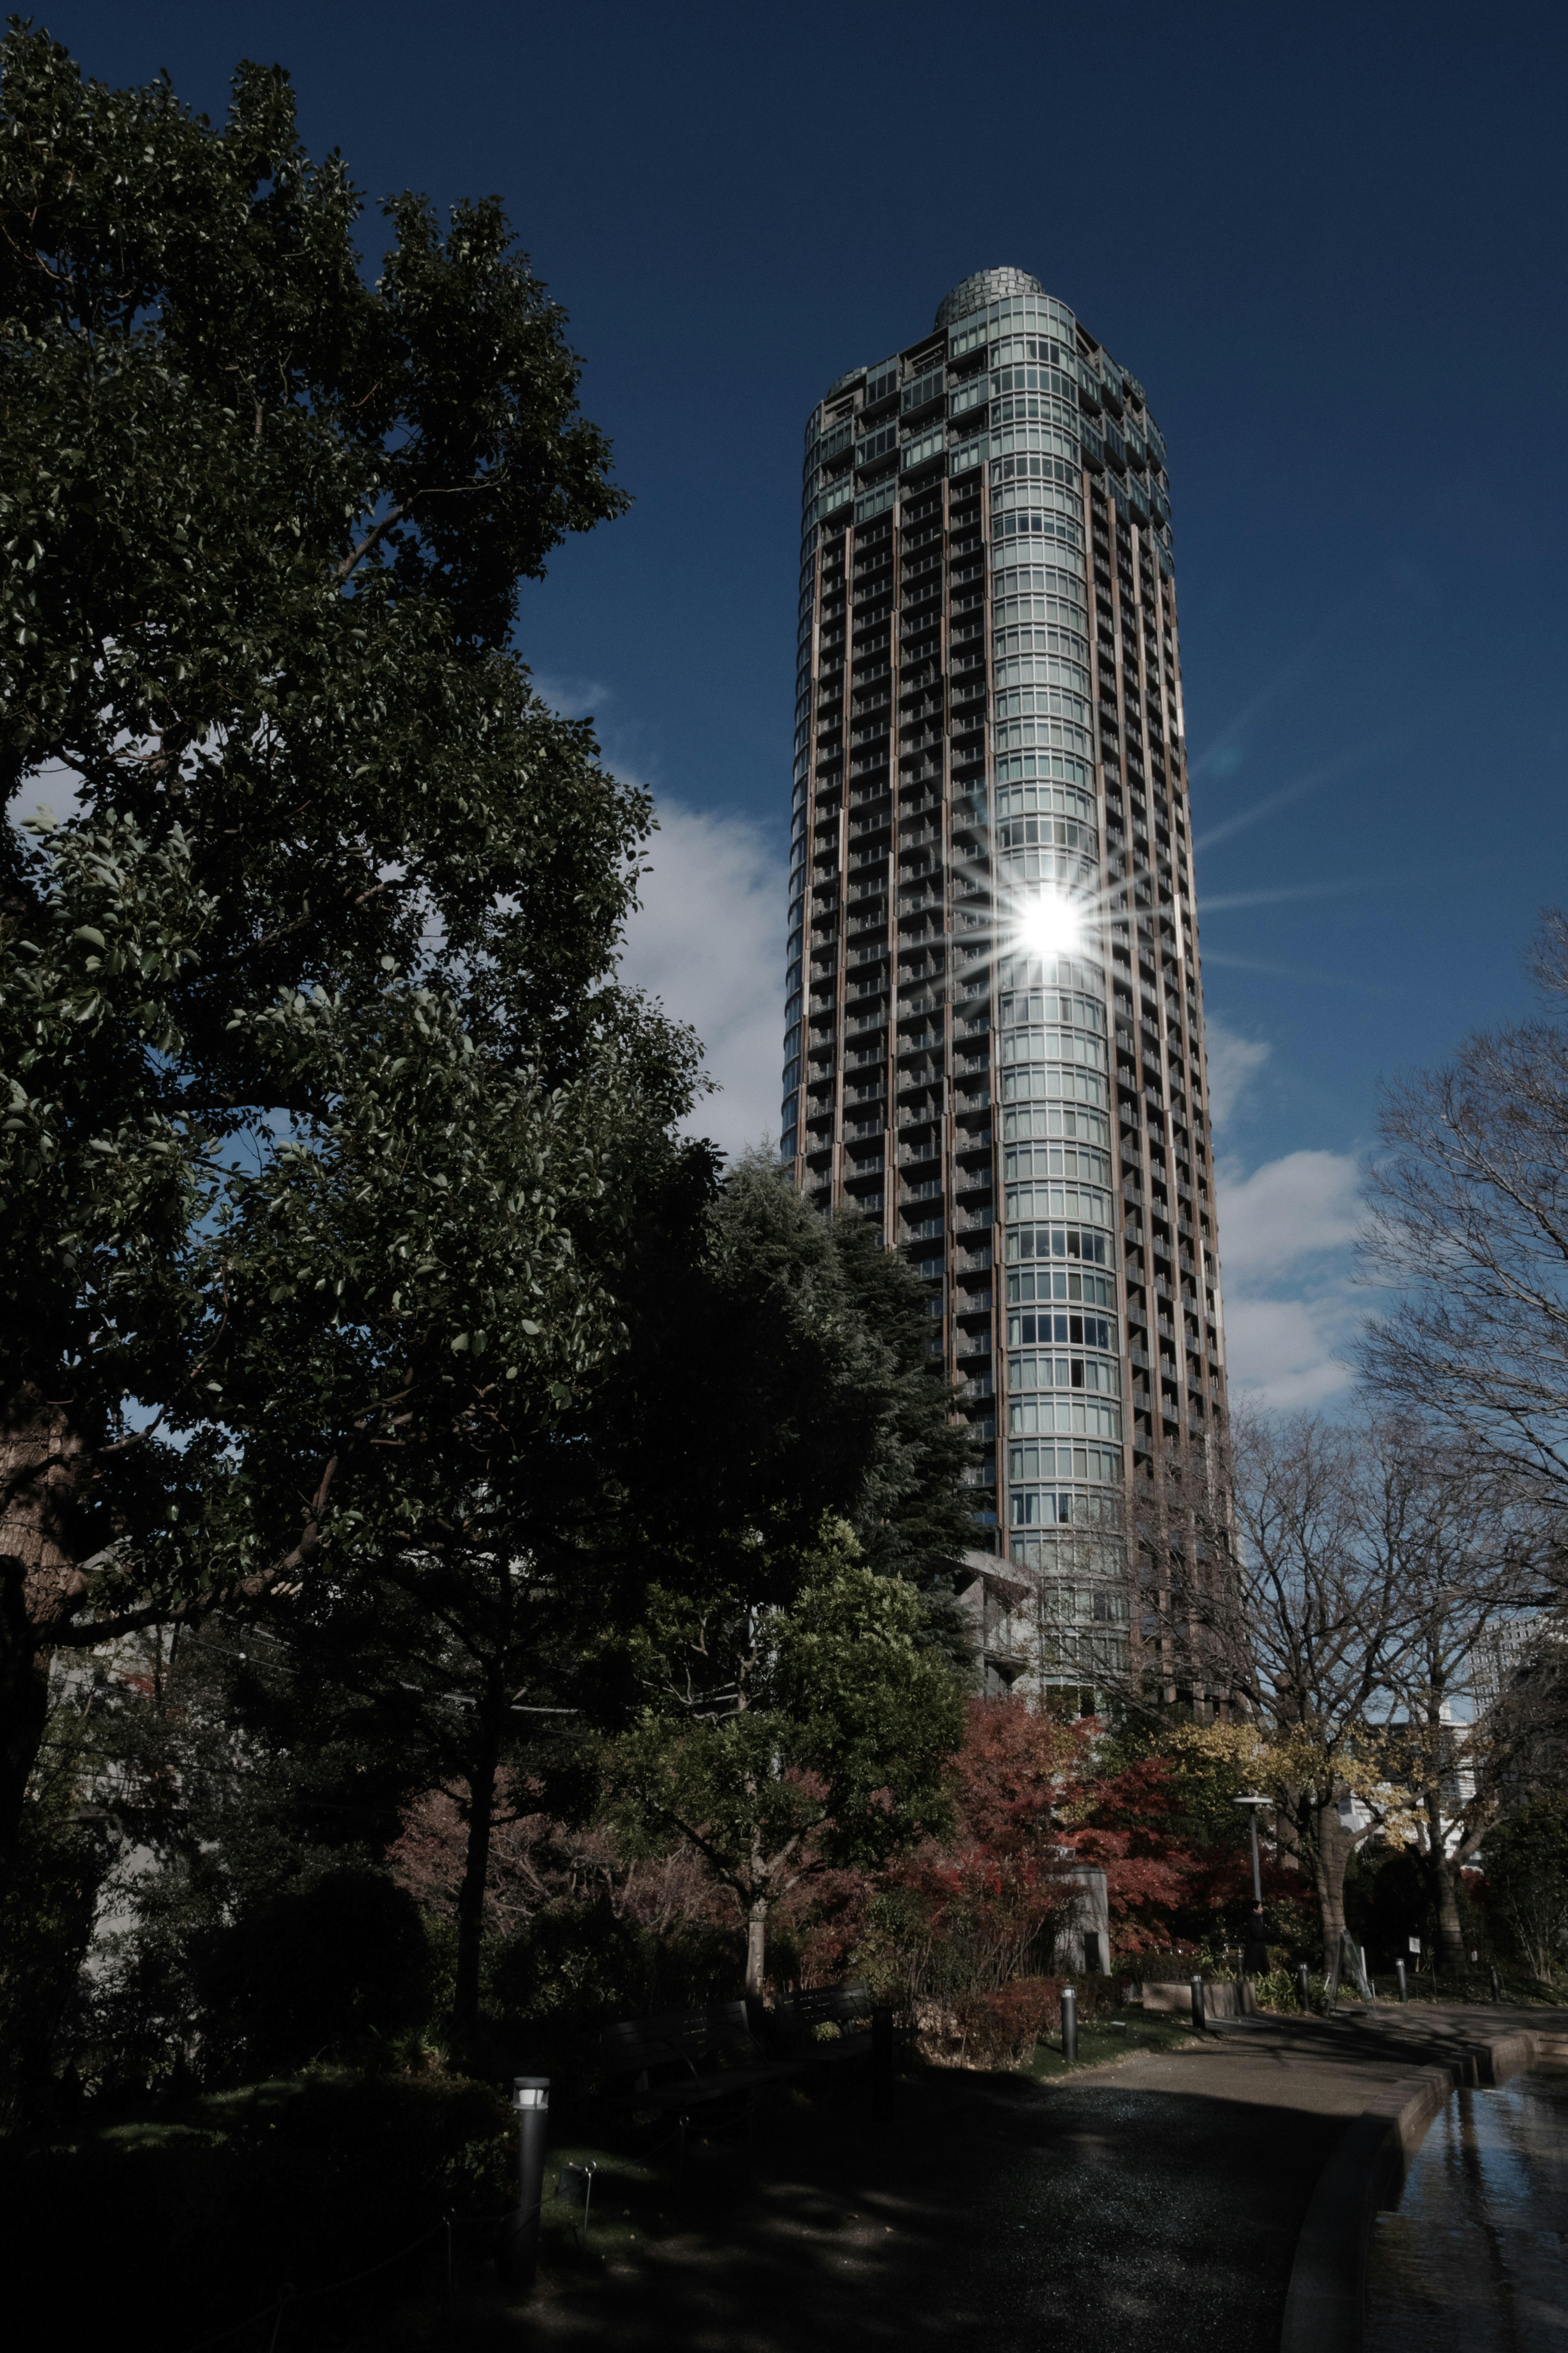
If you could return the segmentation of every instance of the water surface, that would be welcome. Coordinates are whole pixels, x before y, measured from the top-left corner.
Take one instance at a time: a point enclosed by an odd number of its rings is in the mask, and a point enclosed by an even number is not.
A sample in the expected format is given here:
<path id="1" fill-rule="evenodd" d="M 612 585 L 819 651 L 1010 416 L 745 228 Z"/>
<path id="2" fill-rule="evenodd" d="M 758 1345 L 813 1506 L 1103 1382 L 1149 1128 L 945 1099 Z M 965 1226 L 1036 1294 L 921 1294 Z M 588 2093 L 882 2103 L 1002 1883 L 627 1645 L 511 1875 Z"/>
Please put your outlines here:
<path id="1" fill-rule="evenodd" d="M 1568 2072 L 1522 2073 L 1498 2089 L 1459 2089 L 1434 2120 L 1413 2162 L 1396 2209 L 1375 2219 L 1369 2271 L 1365 2343 L 1384 2353 L 1568 2353 Z"/>

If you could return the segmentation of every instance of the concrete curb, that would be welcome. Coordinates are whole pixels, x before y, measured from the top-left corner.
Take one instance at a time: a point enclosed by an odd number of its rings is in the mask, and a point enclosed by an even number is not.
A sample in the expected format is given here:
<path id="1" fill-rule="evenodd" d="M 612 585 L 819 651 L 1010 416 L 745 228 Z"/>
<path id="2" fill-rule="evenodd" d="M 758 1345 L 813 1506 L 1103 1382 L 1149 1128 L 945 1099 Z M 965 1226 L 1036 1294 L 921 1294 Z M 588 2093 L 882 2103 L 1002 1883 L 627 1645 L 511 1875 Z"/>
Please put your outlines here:
<path id="1" fill-rule="evenodd" d="M 1320 2177 L 1300 2233 L 1287 2295 L 1279 2353 L 1363 2353 L 1363 2299 L 1369 2247 L 1375 2213 L 1396 2200 L 1412 2158 L 1433 2118 L 1460 2084 L 1495 2086 L 1542 2059 L 1568 2059 L 1568 2035 L 1517 2029 L 1466 2047 L 1451 2060 L 1426 2067 L 1399 2080 L 1348 2126 Z"/>

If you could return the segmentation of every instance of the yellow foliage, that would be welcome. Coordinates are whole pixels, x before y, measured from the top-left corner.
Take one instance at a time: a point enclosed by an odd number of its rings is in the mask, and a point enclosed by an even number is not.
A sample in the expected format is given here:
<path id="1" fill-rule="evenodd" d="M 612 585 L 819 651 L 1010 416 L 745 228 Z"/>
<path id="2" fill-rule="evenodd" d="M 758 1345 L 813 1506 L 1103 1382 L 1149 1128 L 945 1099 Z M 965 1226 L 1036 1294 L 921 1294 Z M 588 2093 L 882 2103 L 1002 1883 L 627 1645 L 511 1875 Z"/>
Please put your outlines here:
<path id="1" fill-rule="evenodd" d="M 1342 1796 L 1358 1799 L 1371 1810 L 1385 1837 L 1399 1844 L 1413 1840 L 1420 1816 L 1415 1791 L 1387 1778 L 1389 1761 L 1386 1743 L 1363 1725 L 1328 1739 L 1306 1726 L 1285 1726 L 1268 1733 L 1247 1723 L 1232 1722 L 1207 1725 L 1184 1725 L 1161 1742 L 1163 1750 L 1175 1762 L 1188 1812 L 1218 1814 L 1244 1789 L 1258 1790 L 1292 1812 L 1304 1796 L 1317 1805 Z"/>

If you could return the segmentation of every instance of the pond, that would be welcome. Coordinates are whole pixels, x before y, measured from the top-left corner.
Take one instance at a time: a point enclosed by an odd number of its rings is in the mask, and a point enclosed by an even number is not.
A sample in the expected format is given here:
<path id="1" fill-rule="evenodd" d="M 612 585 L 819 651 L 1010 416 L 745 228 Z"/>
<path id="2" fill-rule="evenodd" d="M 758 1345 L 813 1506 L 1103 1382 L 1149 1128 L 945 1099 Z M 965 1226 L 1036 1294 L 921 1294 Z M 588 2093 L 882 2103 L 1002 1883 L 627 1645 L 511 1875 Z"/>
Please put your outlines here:
<path id="1" fill-rule="evenodd" d="M 1458 2090 L 1434 2120 L 1413 2161 L 1396 2208 L 1376 2217 L 1370 2255 L 1364 2342 L 1385 2353 L 1546 2353 L 1568 2346 L 1568 2072 L 1521 2073 L 1499 2088 Z"/>

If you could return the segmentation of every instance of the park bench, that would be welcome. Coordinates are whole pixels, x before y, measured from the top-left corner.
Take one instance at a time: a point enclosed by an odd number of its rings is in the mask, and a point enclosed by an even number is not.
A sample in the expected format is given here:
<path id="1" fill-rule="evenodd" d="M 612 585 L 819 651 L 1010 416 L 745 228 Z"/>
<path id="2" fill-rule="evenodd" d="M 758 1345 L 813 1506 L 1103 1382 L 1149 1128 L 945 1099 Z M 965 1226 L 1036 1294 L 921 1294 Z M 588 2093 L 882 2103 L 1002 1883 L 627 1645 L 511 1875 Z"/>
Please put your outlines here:
<path id="1" fill-rule="evenodd" d="M 744 2000 L 618 2022 L 603 2031 L 599 2052 L 613 2103 L 629 2110 L 658 2113 L 673 2118 L 683 2140 L 691 2117 L 728 2104 L 740 2104 L 749 2130 L 752 2094 L 763 2085 L 790 2078 L 801 2072 L 795 2060 L 765 2058 L 752 2031 Z"/>
<path id="2" fill-rule="evenodd" d="M 772 2014 L 775 2034 L 791 2057 L 808 2065 L 835 2067 L 871 2061 L 873 2052 L 872 2004 L 869 1989 L 861 1982 L 847 1982 L 833 1986 L 806 1989 L 779 1999 Z"/>

